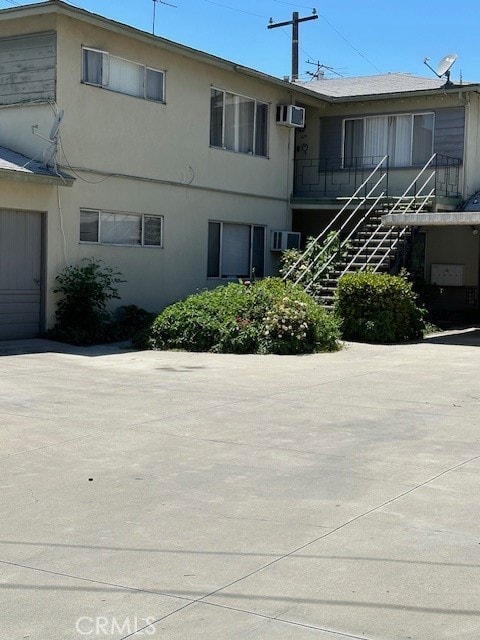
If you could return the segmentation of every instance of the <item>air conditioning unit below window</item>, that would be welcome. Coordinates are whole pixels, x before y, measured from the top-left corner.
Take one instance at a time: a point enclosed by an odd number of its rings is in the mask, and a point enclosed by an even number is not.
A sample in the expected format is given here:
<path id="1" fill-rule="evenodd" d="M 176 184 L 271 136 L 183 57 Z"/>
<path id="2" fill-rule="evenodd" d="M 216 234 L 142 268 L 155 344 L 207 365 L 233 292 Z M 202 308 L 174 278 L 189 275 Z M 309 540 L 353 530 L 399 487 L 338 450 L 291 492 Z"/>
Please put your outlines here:
<path id="1" fill-rule="evenodd" d="M 271 236 L 271 251 L 275 251 L 280 252 L 289 249 L 300 249 L 301 234 L 299 232 L 283 231 L 272 231 Z"/>
<path id="2" fill-rule="evenodd" d="M 276 118 L 277 124 L 290 127 L 299 128 L 305 128 L 305 108 L 293 105 L 278 105 L 277 108 Z"/>

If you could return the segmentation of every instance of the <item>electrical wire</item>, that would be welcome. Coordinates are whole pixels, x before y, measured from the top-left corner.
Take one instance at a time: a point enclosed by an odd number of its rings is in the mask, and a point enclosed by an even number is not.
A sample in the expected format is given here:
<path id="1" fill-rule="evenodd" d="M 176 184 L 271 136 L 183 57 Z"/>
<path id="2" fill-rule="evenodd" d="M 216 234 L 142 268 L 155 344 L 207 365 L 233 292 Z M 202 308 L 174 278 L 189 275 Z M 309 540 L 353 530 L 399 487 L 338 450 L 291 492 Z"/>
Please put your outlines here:
<path id="1" fill-rule="evenodd" d="M 61 150 L 66 163 L 67 168 L 80 180 L 89 184 L 100 184 L 115 176 L 113 173 L 100 180 L 96 181 L 89 180 L 84 178 L 80 175 L 77 172 L 72 166 L 69 161 L 65 153 L 61 137 L 59 137 L 59 141 Z"/>
<path id="2" fill-rule="evenodd" d="M 284 0 L 274 0 L 274 2 L 281 4 L 287 5 L 300 8 L 309 9 L 313 9 L 313 7 L 312 6 L 308 6 L 296 3 L 288 2 Z"/>
<path id="3" fill-rule="evenodd" d="M 204 2 L 218 6 L 235 11 L 268 20 L 269 16 L 262 15 L 258 14 L 252 12 L 227 5 L 217 2 L 214 0 L 204 0 Z"/>
<path id="4" fill-rule="evenodd" d="M 63 243 L 63 250 L 65 265 L 68 265 L 67 250 L 67 243 L 65 231 L 64 226 L 64 222 L 62 206 L 61 207 L 60 193 L 59 184 L 56 188 L 57 196 L 57 202 L 59 215 L 60 227 Z"/>
<path id="5" fill-rule="evenodd" d="M 324 15 L 318 14 L 330 27 L 340 37 L 360 56 L 377 71 L 382 74 L 382 70 L 380 69 L 363 54 L 331 23 Z"/>
<path id="6" fill-rule="evenodd" d="M 381 69 L 380 69 L 361 52 L 339 31 L 324 15 L 319 13 L 318 15 L 322 18 L 329 27 L 343 39 L 346 43 L 351 48 L 369 64 L 376 70 L 380 73 L 382 73 Z M 306 5 L 296 3 L 288 2 L 285 0 L 274 0 L 275 3 L 282 4 L 292 6 L 300 8 L 310 9 L 313 8 Z"/>

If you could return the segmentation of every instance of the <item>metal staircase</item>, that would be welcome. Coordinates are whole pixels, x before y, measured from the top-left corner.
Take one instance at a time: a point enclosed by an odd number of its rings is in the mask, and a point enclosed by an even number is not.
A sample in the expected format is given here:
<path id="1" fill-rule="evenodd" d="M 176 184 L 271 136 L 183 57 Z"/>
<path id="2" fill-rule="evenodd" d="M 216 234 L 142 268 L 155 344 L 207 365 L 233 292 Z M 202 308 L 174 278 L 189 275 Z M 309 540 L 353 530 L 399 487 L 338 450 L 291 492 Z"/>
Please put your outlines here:
<path id="1" fill-rule="evenodd" d="M 411 237 L 410 227 L 389 227 L 382 224 L 384 214 L 418 213 L 425 210 L 431 205 L 435 190 L 435 169 L 431 168 L 436 155 L 434 154 L 399 197 L 391 197 L 387 195 L 385 165 L 388 161 L 387 155 L 374 167 L 369 175 L 320 234 L 310 242 L 301 256 L 284 275 L 284 279 L 292 278 L 292 274 L 297 274 L 299 265 L 307 264 L 308 268 L 302 270 L 294 280 L 296 284 L 302 283 L 306 289 L 319 298 L 324 306 L 331 306 L 338 279 L 346 273 L 368 270 L 376 272 L 392 272 Z M 338 245 L 335 251 L 332 251 L 334 241 Z"/>

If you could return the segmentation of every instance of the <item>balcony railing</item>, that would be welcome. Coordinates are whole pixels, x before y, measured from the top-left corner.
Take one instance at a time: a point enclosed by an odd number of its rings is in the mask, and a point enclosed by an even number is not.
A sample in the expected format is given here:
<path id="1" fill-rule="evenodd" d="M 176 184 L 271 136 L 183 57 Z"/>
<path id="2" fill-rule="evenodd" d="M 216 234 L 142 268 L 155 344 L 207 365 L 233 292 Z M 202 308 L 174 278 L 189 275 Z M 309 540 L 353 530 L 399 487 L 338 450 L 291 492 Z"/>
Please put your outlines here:
<path id="1" fill-rule="evenodd" d="M 295 160 L 294 186 L 293 196 L 297 197 L 312 198 L 342 198 L 350 196 L 365 181 L 372 169 L 382 160 L 382 156 L 353 157 L 347 162 L 341 158 L 333 158 L 299 159 Z M 435 196 L 439 197 L 456 198 L 460 197 L 460 169 L 463 162 L 459 159 L 435 153 L 429 168 L 434 174 Z M 419 167 L 391 167 L 388 158 L 381 165 L 380 171 L 386 174 L 385 184 L 387 196 L 396 196 L 401 195 L 419 171 Z M 414 182 L 409 195 L 415 195 L 422 185 Z M 372 187 L 367 183 L 365 187 L 366 192 Z"/>

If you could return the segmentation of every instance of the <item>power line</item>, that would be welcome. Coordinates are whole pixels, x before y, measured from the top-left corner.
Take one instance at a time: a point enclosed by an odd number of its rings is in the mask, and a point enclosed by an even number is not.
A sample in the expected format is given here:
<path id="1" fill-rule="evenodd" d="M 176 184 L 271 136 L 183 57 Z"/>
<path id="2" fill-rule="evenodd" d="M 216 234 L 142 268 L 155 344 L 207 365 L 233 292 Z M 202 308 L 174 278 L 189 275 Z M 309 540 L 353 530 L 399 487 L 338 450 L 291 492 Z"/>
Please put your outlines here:
<path id="1" fill-rule="evenodd" d="M 380 69 L 363 54 L 335 27 L 329 21 L 323 14 L 319 14 L 322 19 L 329 25 L 331 29 L 337 33 L 351 48 L 367 62 L 380 73 L 382 73 L 381 69 Z M 274 0 L 277 1 L 279 0 Z"/>
<path id="2" fill-rule="evenodd" d="M 326 23 L 338 35 L 361 57 L 376 70 L 380 73 L 382 73 L 382 71 L 351 43 L 324 15 L 320 14 L 320 16 Z M 289 2 L 285 0 L 274 0 L 276 3 L 308 9 L 309 7 L 306 5 L 297 3 Z"/>
<path id="3" fill-rule="evenodd" d="M 205 2 L 228 9 L 238 12 L 268 20 L 269 17 L 264 15 L 257 14 L 252 12 L 227 5 L 217 2 L 213 0 L 204 0 Z"/>
<path id="4" fill-rule="evenodd" d="M 312 9 L 313 7 L 296 3 L 288 2 L 284 0 L 274 0 L 274 2 L 278 2 L 277 3 L 291 6 L 301 8 L 308 9 Z"/>

